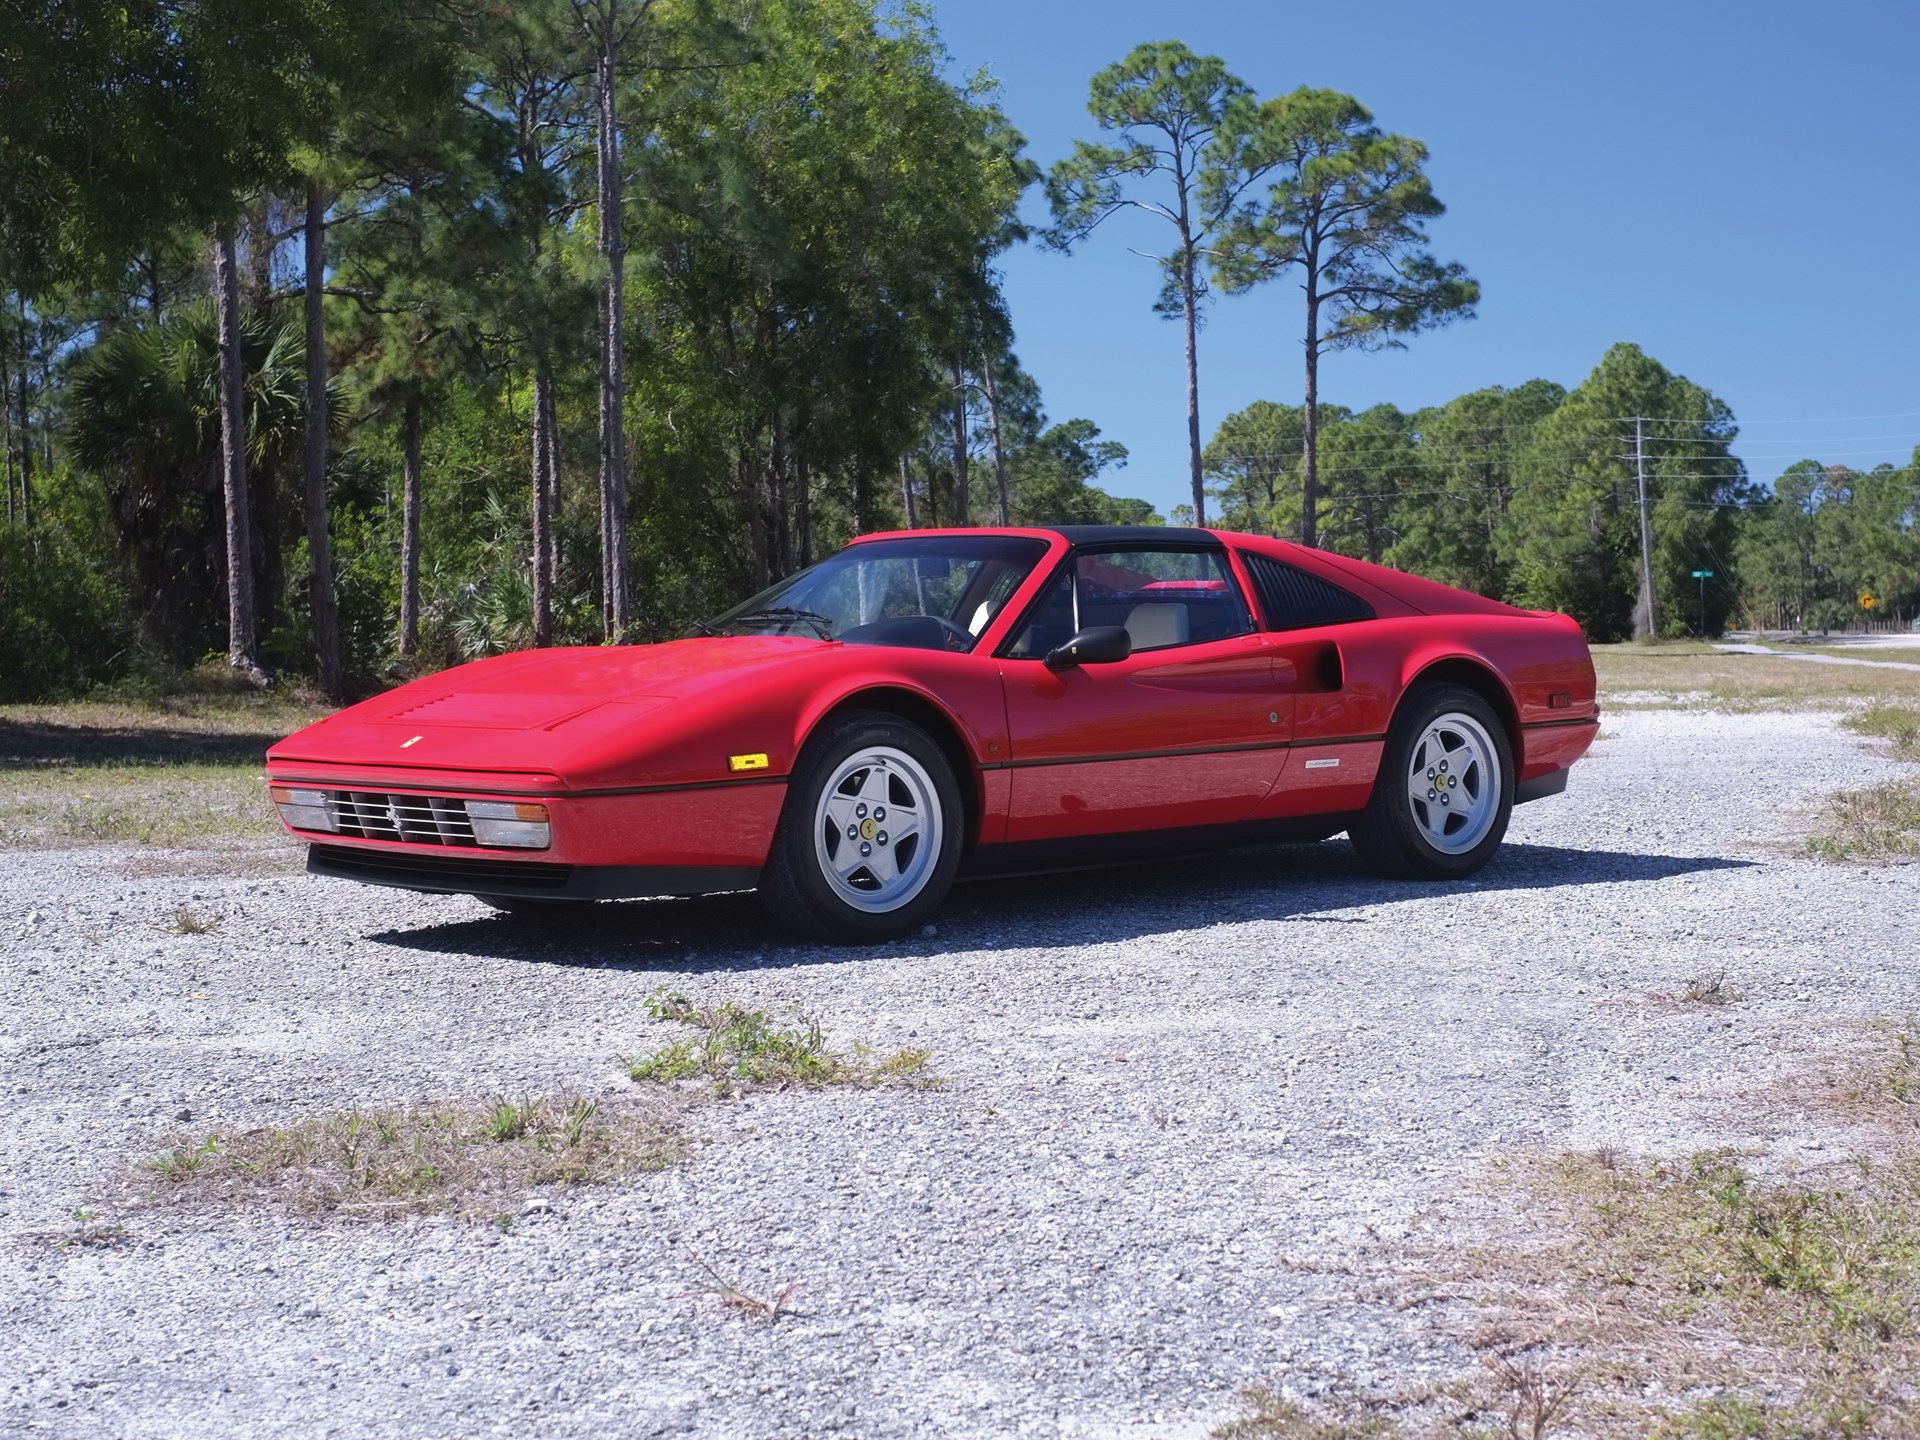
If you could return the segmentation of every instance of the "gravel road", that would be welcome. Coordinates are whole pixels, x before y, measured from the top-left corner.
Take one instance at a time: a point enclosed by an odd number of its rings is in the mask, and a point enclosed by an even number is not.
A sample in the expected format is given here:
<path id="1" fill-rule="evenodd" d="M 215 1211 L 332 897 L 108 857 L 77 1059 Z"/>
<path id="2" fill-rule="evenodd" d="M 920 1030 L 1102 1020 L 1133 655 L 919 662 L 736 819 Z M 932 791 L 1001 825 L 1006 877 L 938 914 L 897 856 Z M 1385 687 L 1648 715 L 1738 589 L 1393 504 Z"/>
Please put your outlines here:
<path id="1" fill-rule="evenodd" d="M 1387 1388 L 1472 1367 L 1467 1305 L 1398 1310 L 1364 1283 L 1369 1257 L 1424 1214 L 1431 1234 L 1506 1152 L 1612 1145 L 1660 1153 L 1742 1142 L 1784 1162 L 1823 1139 L 1739 1099 L 1817 1061 L 1859 1020 L 1920 1009 L 1920 868 L 1844 869 L 1800 859 L 1796 839 L 1821 795 L 1895 774 L 1896 766 L 1819 714 L 1616 713 L 1567 795 L 1519 810 L 1505 852 L 1474 884 L 1437 888 L 1369 879 L 1343 842 L 964 889 L 929 936 L 867 951 L 794 947 L 745 898 L 635 903 L 532 928 L 463 899 L 415 897 L 289 874 L 210 879 L 107 851 L 0 855 L 0 1092 L 8 1100 L 0 1203 L 0 1434 L 74 1436 L 1204 1436 L 1248 1382 Z M 629 1185 L 560 1195 L 506 1233 L 462 1221 L 309 1224 L 268 1214 L 116 1210 L 133 1244 L 55 1249 L 40 1240 L 170 1132 L 269 1123 L 354 1103 L 626 1087 L 613 1058 L 668 1039 L 640 1002 L 666 985 L 702 1000 L 807 1008 L 841 1040 L 931 1047 L 941 1090 L 770 1094 L 695 1110 L 693 1158 Z M 749 1291 L 798 1282 L 794 1313 L 770 1326 L 722 1307 L 694 1256 Z M 1721 970 L 1744 1000 L 1692 1010 L 1646 997 Z M 162 929 L 182 902 L 223 922 L 197 937 Z"/>

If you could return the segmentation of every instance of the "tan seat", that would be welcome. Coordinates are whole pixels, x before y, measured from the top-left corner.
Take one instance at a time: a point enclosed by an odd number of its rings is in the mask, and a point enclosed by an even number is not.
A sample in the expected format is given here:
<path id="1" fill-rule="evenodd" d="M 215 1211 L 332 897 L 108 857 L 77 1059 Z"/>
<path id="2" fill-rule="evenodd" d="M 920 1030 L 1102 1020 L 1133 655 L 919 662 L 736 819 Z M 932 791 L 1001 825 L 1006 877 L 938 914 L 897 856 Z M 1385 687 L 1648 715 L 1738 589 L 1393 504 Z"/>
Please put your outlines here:
<path id="1" fill-rule="evenodd" d="M 1138 651 L 1188 643 L 1190 636 L 1190 623 L 1188 609 L 1184 604 L 1146 603 L 1137 605 L 1129 612 L 1125 624 L 1133 649 Z"/>

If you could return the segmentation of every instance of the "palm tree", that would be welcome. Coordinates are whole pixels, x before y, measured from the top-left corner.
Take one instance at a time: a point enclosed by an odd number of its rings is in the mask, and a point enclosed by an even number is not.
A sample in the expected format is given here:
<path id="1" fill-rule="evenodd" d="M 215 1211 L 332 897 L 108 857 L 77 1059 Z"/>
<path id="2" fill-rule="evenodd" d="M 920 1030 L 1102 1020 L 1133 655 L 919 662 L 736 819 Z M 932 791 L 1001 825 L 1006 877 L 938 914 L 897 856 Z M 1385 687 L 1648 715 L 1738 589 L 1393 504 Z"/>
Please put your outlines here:
<path id="1" fill-rule="evenodd" d="M 142 602 L 142 632 L 162 657 L 181 664 L 219 647 L 225 571 L 221 472 L 219 326 L 211 303 L 178 308 L 155 326 L 120 326 L 80 357 L 73 370 L 66 425 L 70 450 L 80 467 L 104 481 L 111 514 Z M 256 312 L 243 318 L 240 337 L 248 457 L 256 494 L 270 487 L 277 469 L 299 455 L 304 439 L 304 347 L 300 331 Z M 257 547 L 256 570 L 278 558 Z"/>

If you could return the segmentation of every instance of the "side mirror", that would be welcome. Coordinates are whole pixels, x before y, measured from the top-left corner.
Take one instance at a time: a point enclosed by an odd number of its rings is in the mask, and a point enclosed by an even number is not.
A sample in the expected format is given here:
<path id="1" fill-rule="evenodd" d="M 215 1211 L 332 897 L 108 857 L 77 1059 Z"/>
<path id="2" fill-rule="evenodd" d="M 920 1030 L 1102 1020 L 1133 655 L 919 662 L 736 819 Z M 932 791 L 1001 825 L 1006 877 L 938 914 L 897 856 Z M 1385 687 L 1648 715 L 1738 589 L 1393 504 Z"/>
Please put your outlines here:
<path id="1" fill-rule="evenodd" d="M 1082 630 L 1064 645 L 1050 652 L 1043 660 L 1048 669 L 1059 670 L 1086 664 L 1111 663 L 1128 659 L 1132 652 L 1132 642 L 1127 630 L 1120 626 L 1097 626 Z"/>

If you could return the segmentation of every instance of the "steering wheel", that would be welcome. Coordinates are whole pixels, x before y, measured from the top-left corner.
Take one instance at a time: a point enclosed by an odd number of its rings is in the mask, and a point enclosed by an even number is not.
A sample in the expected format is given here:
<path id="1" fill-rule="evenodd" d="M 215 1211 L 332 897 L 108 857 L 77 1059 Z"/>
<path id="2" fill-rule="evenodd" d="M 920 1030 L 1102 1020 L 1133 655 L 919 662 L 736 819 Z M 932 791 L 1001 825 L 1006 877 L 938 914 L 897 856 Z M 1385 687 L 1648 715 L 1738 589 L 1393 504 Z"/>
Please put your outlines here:
<path id="1" fill-rule="evenodd" d="M 928 616 L 940 625 L 951 643 L 946 647 L 950 650 L 963 652 L 971 649 L 977 637 L 961 625 L 943 616 Z"/>

